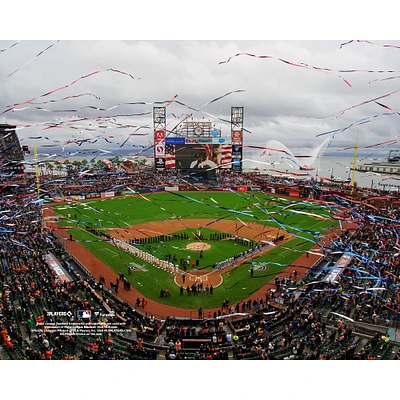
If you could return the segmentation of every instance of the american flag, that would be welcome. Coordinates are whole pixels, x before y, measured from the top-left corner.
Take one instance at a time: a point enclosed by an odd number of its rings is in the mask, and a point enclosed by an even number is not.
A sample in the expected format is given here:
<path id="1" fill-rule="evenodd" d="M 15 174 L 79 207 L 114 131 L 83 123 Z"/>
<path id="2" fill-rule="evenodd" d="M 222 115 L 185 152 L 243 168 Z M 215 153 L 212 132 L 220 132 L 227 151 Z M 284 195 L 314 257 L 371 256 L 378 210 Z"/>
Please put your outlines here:
<path id="1" fill-rule="evenodd" d="M 165 147 L 165 167 L 166 169 L 170 169 L 175 168 L 175 145 L 171 144 L 167 144 Z"/>
<path id="2" fill-rule="evenodd" d="M 220 145 L 217 151 L 217 162 L 220 166 L 222 168 L 231 168 L 232 156 L 232 146 L 229 144 L 224 144 Z"/>

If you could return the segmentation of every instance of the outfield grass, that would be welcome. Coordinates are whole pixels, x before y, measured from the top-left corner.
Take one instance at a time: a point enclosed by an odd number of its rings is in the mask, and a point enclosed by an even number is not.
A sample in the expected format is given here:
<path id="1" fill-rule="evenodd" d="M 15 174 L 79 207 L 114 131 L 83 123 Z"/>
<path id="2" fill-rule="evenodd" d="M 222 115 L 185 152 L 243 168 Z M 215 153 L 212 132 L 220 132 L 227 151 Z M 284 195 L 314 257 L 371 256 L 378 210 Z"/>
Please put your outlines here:
<path id="1" fill-rule="evenodd" d="M 282 224 L 296 228 L 306 227 L 312 225 L 314 220 L 306 215 L 295 212 L 307 212 L 331 217 L 329 210 L 325 206 L 289 200 L 272 196 L 259 192 L 255 194 L 224 192 L 189 192 L 177 193 L 163 192 L 161 193 L 101 200 L 71 203 L 55 207 L 56 212 L 65 217 L 70 214 L 70 219 L 78 220 L 95 228 L 120 228 L 150 221 L 191 218 L 221 218 L 233 220 L 238 219 L 262 223 L 266 223 L 277 228 Z"/>
<path id="2" fill-rule="evenodd" d="M 145 297 L 155 299 L 163 303 L 189 309 L 194 309 L 200 306 L 204 309 L 219 307 L 226 298 L 235 303 L 249 296 L 267 283 L 294 261 L 305 251 L 311 248 L 319 234 L 325 234 L 327 226 L 336 225 L 335 221 L 318 219 L 305 213 L 327 216 L 332 216 L 326 207 L 274 197 L 263 193 L 251 194 L 240 194 L 228 192 L 202 192 L 184 193 L 183 197 L 167 193 L 150 194 L 143 197 L 130 197 L 65 204 L 54 207 L 57 213 L 67 218 L 60 220 L 60 225 L 76 225 L 70 232 L 72 236 L 116 272 L 122 271 L 132 283 Z M 157 268 L 99 239 L 85 230 L 85 226 L 97 228 L 118 228 L 155 220 L 165 220 L 171 218 L 222 218 L 256 222 L 280 228 L 294 235 L 292 240 L 274 248 L 265 255 L 253 261 L 269 262 L 267 271 L 256 271 L 253 278 L 250 278 L 250 264 L 245 264 L 231 271 L 230 276 L 223 272 L 223 283 L 215 289 L 213 295 L 188 296 L 185 291 L 182 297 L 179 293 L 179 288 L 174 281 L 174 275 Z M 214 242 L 213 250 L 204 251 L 200 269 L 249 248 L 245 246 L 236 245 L 231 241 Z M 180 239 L 152 245 L 154 254 L 160 258 L 169 253 L 176 254 L 178 259 L 187 257 L 189 251 L 184 248 L 192 241 Z M 135 272 L 127 276 L 127 266 L 133 262 L 145 265 L 148 272 Z M 161 288 L 170 289 L 171 297 L 159 298 Z M 191 251 L 195 256 L 197 251 Z"/>

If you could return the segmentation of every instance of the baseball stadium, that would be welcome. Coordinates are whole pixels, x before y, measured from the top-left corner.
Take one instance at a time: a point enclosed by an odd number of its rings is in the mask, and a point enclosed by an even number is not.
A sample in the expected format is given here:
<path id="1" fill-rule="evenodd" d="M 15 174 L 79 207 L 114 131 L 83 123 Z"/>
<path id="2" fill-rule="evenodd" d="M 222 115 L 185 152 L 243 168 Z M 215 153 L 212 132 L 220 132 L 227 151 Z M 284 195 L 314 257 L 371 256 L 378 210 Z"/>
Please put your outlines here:
<path id="1" fill-rule="evenodd" d="M 244 107 L 231 107 L 230 133 L 223 132 L 210 121 L 186 121 L 171 135 L 167 127 L 166 107 L 153 107 L 153 164 L 142 168 L 130 160 L 104 157 L 96 167 L 70 163 L 60 167 L 64 174 L 55 176 L 53 167 L 39 174 L 40 162 L 36 160 L 34 172 L 24 170 L 24 156 L 30 149 L 21 145 L 13 125 L 1 125 L 1 195 L 2 209 L 0 355 L 2 359 L 93 360 L 388 360 L 400 357 L 399 281 L 398 238 L 397 234 L 399 197 L 392 193 L 367 189 L 345 182 L 288 179 L 243 169 L 243 151 L 245 147 Z"/>

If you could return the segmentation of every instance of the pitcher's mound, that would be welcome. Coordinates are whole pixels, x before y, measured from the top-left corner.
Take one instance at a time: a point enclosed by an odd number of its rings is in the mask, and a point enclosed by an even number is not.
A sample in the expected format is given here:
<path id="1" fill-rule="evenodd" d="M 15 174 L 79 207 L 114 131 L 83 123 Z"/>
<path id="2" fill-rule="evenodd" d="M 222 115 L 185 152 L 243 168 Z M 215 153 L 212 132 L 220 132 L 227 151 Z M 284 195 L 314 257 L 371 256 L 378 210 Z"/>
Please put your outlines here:
<path id="1" fill-rule="evenodd" d="M 200 242 L 195 242 L 187 245 L 186 248 L 190 250 L 197 250 L 199 251 L 204 250 L 202 251 L 210 249 L 211 245 L 206 243 Z"/>

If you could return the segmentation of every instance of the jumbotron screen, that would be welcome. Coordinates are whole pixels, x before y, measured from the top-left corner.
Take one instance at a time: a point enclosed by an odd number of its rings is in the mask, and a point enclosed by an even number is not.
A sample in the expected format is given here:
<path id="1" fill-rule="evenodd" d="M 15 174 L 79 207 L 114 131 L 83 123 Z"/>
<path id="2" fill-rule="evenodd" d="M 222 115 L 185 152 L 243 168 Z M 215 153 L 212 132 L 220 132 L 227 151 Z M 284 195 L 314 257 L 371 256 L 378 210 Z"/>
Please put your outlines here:
<path id="1" fill-rule="evenodd" d="M 231 138 L 186 138 L 180 137 L 178 138 L 166 138 L 164 142 L 160 141 L 155 143 L 155 165 L 157 170 L 168 169 L 199 170 L 230 169 L 234 171 L 241 171 L 242 155 L 242 144 L 233 142 Z"/>
<path id="2" fill-rule="evenodd" d="M 232 162 L 232 144 L 187 144 L 181 145 L 167 144 L 165 151 L 165 165 L 166 169 L 176 168 L 177 169 L 202 169 L 225 168 L 231 168 Z"/>

